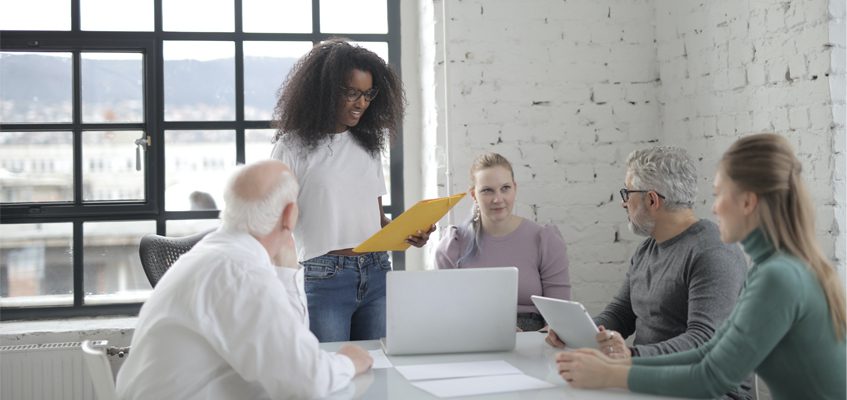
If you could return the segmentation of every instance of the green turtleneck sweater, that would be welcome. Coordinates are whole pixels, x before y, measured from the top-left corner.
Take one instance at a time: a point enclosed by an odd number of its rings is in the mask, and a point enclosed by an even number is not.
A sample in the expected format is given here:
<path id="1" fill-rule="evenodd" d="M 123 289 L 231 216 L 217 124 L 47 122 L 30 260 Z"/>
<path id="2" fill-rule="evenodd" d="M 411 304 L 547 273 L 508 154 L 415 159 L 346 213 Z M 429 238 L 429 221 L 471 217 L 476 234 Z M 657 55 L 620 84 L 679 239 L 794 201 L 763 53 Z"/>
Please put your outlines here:
<path id="1" fill-rule="evenodd" d="M 813 272 L 800 259 L 781 251 L 776 251 L 761 230 L 757 229 L 741 242 L 745 251 L 754 262 L 747 275 L 745 285 L 730 316 L 709 341 L 699 348 L 683 352 L 655 357 L 633 358 L 628 377 L 628 387 L 635 392 L 702 398 L 715 398 L 735 387 L 754 370 L 765 381 L 775 399 L 833 399 L 844 400 L 847 395 L 845 359 L 845 341 L 836 339 L 826 298 Z"/>

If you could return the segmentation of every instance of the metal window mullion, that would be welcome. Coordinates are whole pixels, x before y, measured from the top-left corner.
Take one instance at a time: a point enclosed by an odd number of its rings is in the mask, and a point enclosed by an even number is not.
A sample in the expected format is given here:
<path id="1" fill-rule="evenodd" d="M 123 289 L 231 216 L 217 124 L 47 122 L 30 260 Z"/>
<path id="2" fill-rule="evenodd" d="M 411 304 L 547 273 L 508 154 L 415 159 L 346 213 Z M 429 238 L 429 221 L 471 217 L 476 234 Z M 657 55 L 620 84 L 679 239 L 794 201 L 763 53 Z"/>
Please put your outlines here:
<path id="1" fill-rule="evenodd" d="M 389 208 L 394 219 L 404 211 L 404 201 L 403 172 L 404 168 L 403 149 L 403 130 L 401 124 L 391 146 L 389 157 L 391 188 L 391 204 Z M 388 34 L 389 62 L 402 79 L 401 61 L 402 53 L 400 23 L 401 25 L 400 10 L 400 1 L 387 0 Z M 392 258 L 394 269 L 405 270 L 405 252 L 393 252 Z"/>
<path id="2" fill-rule="evenodd" d="M 321 31 L 320 22 L 320 0 L 312 0 L 312 33 L 315 35 L 320 35 Z M 316 44 L 321 40 L 318 36 L 314 42 Z"/>
<path id="3" fill-rule="evenodd" d="M 74 307 L 81 307 L 84 303 L 84 241 L 83 220 L 79 218 L 73 221 L 72 261 L 73 265 L 73 287 Z"/>
<path id="4" fill-rule="evenodd" d="M 155 40 L 154 47 L 155 57 L 153 66 L 155 77 L 153 84 L 155 94 L 154 99 L 155 103 L 150 105 L 154 110 L 155 129 L 150 133 L 153 141 L 151 148 L 155 155 L 153 159 L 155 170 L 152 174 L 157 189 L 153 200 L 158 211 L 156 219 L 156 230 L 158 235 L 166 235 L 165 202 L 165 144 L 165 134 L 164 109 L 165 105 L 164 82 L 164 69 L 163 46 L 165 38 L 163 31 L 163 0 L 154 0 L 154 26 Z"/>
<path id="5" fill-rule="evenodd" d="M 81 29 L 81 11 L 80 0 L 71 0 L 71 31 L 75 32 L 79 32 Z"/>
<path id="6" fill-rule="evenodd" d="M 244 90 L 244 51 L 243 47 L 244 43 L 243 37 L 242 12 L 242 0 L 234 0 L 235 12 L 235 31 L 236 35 L 235 44 L 234 66 L 235 80 L 235 116 L 236 126 L 235 130 L 236 148 L 236 164 L 241 164 L 245 163 L 246 156 L 245 151 L 246 143 L 244 122 L 245 118 L 245 114 L 244 109 L 245 105 Z"/>

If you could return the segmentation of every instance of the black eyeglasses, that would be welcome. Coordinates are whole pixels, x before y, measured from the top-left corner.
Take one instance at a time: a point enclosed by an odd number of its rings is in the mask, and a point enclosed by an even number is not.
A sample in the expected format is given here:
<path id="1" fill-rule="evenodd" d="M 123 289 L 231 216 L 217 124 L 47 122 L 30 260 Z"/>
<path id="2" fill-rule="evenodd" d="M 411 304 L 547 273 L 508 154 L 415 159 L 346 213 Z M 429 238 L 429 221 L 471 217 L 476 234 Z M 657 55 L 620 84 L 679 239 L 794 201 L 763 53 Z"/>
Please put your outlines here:
<path id="1" fill-rule="evenodd" d="M 347 102 L 357 102 L 363 95 L 367 102 L 371 102 L 379 93 L 379 88 L 374 87 L 369 90 L 364 92 L 354 88 L 342 88 L 343 92 L 342 93 Z"/>
<path id="2" fill-rule="evenodd" d="M 652 191 L 650 190 L 630 190 L 626 188 L 622 188 L 619 193 L 623 201 L 624 202 L 628 202 L 630 193 L 646 193 Z M 654 192 L 655 192 L 657 196 L 663 199 L 666 197 L 662 195 L 657 192 L 653 191 Z"/>

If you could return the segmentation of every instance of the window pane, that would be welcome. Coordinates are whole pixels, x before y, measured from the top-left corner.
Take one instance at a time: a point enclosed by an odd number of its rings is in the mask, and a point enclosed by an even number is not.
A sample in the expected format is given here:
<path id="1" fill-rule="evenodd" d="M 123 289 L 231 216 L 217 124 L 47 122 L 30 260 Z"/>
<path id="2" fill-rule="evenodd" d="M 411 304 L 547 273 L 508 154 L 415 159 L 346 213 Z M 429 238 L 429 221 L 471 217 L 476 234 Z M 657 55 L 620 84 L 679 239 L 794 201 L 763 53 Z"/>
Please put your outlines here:
<path id="1" fill-rule="evenodd" d="M 320 18 L 321 32 L 328 33 L 388 33 L 387 12 L 387 0 L 359 0 L 355 1 L 343 0 L 320 0 L 320 6 L 321 14 Z"/>
<path id="2" fill-rule="evenodd" d="M 294 33 L 312 33 L 312 9 L 311 0 L 242 0 L 242 10 L 243 32 Z"/>
<path id="3" fill-rule="evenodd" d="M 106 122 L 124 123 L 143 122 L 143 55 L 139 53 L 81 53 L 81 64 L 83 121 L 87 123 Z"/>
<path id="4" fill-rule="evenodd" d="M 383 206 L 392 205 L 391 196 L 391 173 L 390 164 L 391 158 L 389 149 L 388 154 L 384 154 L 381 159 L 382 165 L 386 186 L 387 195 L 382 196 L 382 202 Z"/>
<path id="5" fill-rule="evenodd" d="M 188 121 L 233 120 L 235 116 L 234 51 L 234 42 L 184 41 L 164 41 L 163 46 L 165 98 L 165 119 L 171 121 Z"/>
<path id="6" fill-rule="evenodd" d="M 245 130 L 245 162 L 248 163 L 269 159 L 274 145 L 273 141 L 277 130 L 271 129 L 257 129 L 255 130 Z"/>
<path id="7" fill-rule="evenodd" d="M 166 226 L 167 236 L 172 237 L 179 237 L 192 235 L 196 233 L 204 232 L 213 229 L 215 229 L 220 226 L 220 219 L 199 219 L 197 220 L 170 220 L 166 221 Z"/>
<path id="8" fill-rule="evenodd" d="M 83 166 L 83 201 L 121 200 L 126 201 L 143 201 L 145 197 L 144 179 L 145 173 L 145 153 L 135 144 L 136 140 L 142 138 L 144 132 L 138 131 L 88 131 L 83 133 Z"/>
<path id="9" fill-rule="evenodd" d="M 350 42 L 352 43 L 369 50 L 373 52 L 379 56 L 387 63 L 389 61 L 388 42 Z"/>
<path id="10" fill-rule="evenodd" d="M 152 31 L 154 27 L 153 18 L 153 2 L 149 0 L 80 0 L 81 16 L 81 29 L 95 31 Z"/>
<path id="11" fill-rule="evenodd" d="M 236 164 L 235 131 L 165 131 L 165 205 L 167 211 L 197 210 L 220 209 L 223 205 L 223 188 L 227 177 Z"/>
<path id="12" fill-rule="evenodd" d="M 118 222 L 87 222 L 83 223 L 84 291 L 85 295 L 84 304 L 127 303 L 143 302 L 149 294 L 151 287 L 141 265 L 138 251 L 141 237 L 147 234 L 156 232 L 156 221 L 122 221 Z"/>
<path id="13" fill-rule="evenodd" d="M 233 0 L 163 0 L 163 30 L 169 31 L 227 32 L 234 32 L 234 9 Z"/>
<path id="14" fill-rule="evenodd" d="M 37 53 L 15 52 L 0 52 L 0 119 L 5 123 L 41 123 L 72 122 L 72 53 L 57 53 L 41 52 Z"/>
<path id="15" fill-rule="evenodd" d="M 71 30 L 71 0 L 31 0 L 23 1 L 1 0 L 0 5 L 0 26 L 4 30 Z"/>
<path id="16" fill-rule="evenodd" d="M 73 200 L 73 149 L 71 132 L 1 132 L 0 138 L 0 202 L 7 203 L 34 202 L 69 202 Z"/>
<path id="17" fill-rule="evenodd" d="M 37 224 L 0 224 L 0 235 L 3 239 L 0 243 L 0 295 L 0 305 L 17 307 L 69 305 L 73 305 L 72 230 L 72 223 L 41 223 Z"/>
<path id="18" fill-rule="evenodd" d="M 263 42 L 249 41 L 244 43 L 244 73 L 245 119 L 250 120 L 271 120 L 276 102 L 277 92 L 285 78 L 296 61 L 314 47 L 311 42 Z"/>

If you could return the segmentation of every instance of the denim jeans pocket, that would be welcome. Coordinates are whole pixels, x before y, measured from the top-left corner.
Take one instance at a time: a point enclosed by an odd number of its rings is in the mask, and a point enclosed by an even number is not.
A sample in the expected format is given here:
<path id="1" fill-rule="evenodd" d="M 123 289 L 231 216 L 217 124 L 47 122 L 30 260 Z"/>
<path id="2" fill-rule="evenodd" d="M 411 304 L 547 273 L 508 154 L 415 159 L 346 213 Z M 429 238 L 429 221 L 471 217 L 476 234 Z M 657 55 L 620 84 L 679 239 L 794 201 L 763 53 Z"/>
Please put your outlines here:
<path id="1" fill-rule="evenodd" d="M 302 263 L 304 270 L 304 276 L 306 280 L 317 280 L 328 279 L 334 277 L 338 270 L 336 261 L 334 257 L 326 256 L 320 256 L 306 261 Z"/>
<path id="2" fill-rule="evenodd" d="M 377 263 L 382 270 L 389 271 L 392 269 L 391 264 L 389 257 L 388 252 L 380 252 L 375 254 L 375 256 Z"/>

